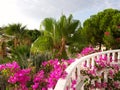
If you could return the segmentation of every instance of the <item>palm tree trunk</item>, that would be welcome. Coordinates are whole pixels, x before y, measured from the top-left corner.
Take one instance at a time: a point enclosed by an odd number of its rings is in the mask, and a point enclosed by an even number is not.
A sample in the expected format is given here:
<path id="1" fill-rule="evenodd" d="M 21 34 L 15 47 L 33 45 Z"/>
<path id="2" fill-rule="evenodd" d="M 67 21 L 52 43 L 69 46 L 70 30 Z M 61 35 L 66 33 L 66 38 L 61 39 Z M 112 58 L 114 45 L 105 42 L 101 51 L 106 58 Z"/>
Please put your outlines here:
<path id="1" fill-rule="evenodd" d="M 61 40 L 61 44 L 60 49 L 56 56 L 58 57 L 62 57 L 63 56 L 67 57 L 66 54 L 67 56 L 65 48 L 66 43 L 66 39 L 63 37 Z M 65 55 L 64 56 L 64 54 L 65 54 Z"/>
<path id="2" fill-rule="evenodd" d="M 6 44 L 3 40 L 2 45 L 2 57 L 4 58 L 6 54 Z"/>
<path id="3" fill-rule="evenodd" d="M 100 42 L 99 44 L 99 50 L 101 50 L 101 46 L 102 46 Z"/>

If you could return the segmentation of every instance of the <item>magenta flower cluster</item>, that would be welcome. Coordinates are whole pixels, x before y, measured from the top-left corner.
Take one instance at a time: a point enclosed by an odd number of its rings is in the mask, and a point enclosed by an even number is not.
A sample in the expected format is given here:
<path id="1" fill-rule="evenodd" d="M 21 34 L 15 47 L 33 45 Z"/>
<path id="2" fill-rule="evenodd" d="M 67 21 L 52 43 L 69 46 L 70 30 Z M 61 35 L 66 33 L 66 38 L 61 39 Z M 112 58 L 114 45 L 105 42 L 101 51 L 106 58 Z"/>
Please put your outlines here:
<path id="1" fill-rule="evenodd" d="M 85 61 L 84 67 L 85 68 L 81 70 L 82 75 L 86 76 L 84 77 L 88 76 L 87 77 L 85 80 L 85 86 L 88 88 L 94 89 L 97 88 L 101 89 L 104 88 L 108 90 L 120 90 L 120 68 L 119 64 L 116 64 L 112 63 L 112 58 L 111 56 L 109 61 L 108 62 L 108 57 L 106 55 L 102 56 L 101 54 L 100 58 L 95 60 L 95 66 L 92 68 L 90 68 L 86 66 L 86 62 Z M 105 79 L 103 75 L 98 73 L 98 72 L 102 72 L 103 73 L 108 72 L 107 79 L 107 81 L 103 80 Z M 98 81 L 101 80 L 100 82 Z"/>
<path id="2" fill-rule="evenodd" d="M 15 62 L 3 64 L 0 65 L 0 71 L 3 76 L 5 76 L 8 83 L 8 84 L 16 87 L 17 85 L 17 90 L 38 90 L 46 90 L 51 89 L 49 90 L 54 90 L 54 88 L 58 80 L 58 79 L 63 78 L 63 79 L 67 76 L 67 72 L 65 72 L 65 70 L 71 63 L 75 61 L 74 59 L 65 60 L 63 59 L 59 61 L 58 59 L 53 59 L 55 60 L 51 60 L 43 62 L 40 69 L 37 73 L 31 73 L 32 71 L 33 70 L 29 68 L 25 69 L 21 69 L 17 62 Z M 104 88 L 107 90 L 120 90 L 120 66 L 117 64 L 113 64 L 112 56 L 109 57 L 109 61 L 108 58 L 106 55 L 101 55 L 98 59 L 96 56 L 95 61 L 95 65 L 92 69 L 90 65 L 90 67 L 87 67 L 87 61 L 85 61 L 85 63 L 83 65 L 84 68 L 81 70 L 81 74 L 86 77 L 87 75 L 87 77 L 85 80 L 85 87 L 91 89 L 99 88 L 100 89 Z M 81 53 L 83 55 L 81 56 L 87 55 L 91 53 L 95 52 L 94 48 L 90 47 L 87 47 L 83 49 Z M 76 90 L 76 80 L 72 80 L 71 88 L 72 90 Z M 104 76 L 102 74 L 96 73 L 98 72 L 102 72 L 102 73 L 106 72 L 106 69 L 108 74 L 107 77 L 107 81 L 104 80 Z M 28 88 L 28 83 L 30 83 L 31 81 L 31 83 Z M 67 88 L 66 86 L 66 90 L 70 90 Z M 113 60 L 116 61 L 118 60 Z M 98 81 L 101 80 L 100 82 Z"/>
<path id="3" fill-rule="evenodd" d="M 96 51 L 94 49 L 93 47 L 87 47 L 83 48 L 83 50 L 81 52 L 82 55 L 87 55 Z"/>
<path id="4" fill-rule="evenodd" d="M 1 64 L 0 66 L 0 70 L 4 76 L 6 76 L 8 79 L 8 83 L 12 85 L 15 85 L 16 84 L 19 89 L 20 90 L 28 90 L 28 88 L 26 86 L 27 83 L 30 79 L 30 71 L 32 70 L 28 69 L 21 69 L 17 62 L 11 62 L 13 63 Z"/>
<path id="5" fill-rule="evenodd" d="M 89 47 L 82 48 L 84 49 L 80 52 L 82 53 L 77 54 L 77 58 L 80 58 L 84 56 L 95 52 L 94 48 L 89 46 Z"/>
<path id="6" fill-rule="evenodd" d="M 12 72 L 15 72 L 19 70 L 20 68 L 20 67 L 17 62 L 13 62 L 11 63 L 1 64 L 0 67 L 0 71 L 7 69 L 8 69 Z"/>
<path id="7" fill-rule="evenodd" d="M 48 90 L 49 87 L 51 90 L 53 90 L 58 80 L 58 79 L 63 78 L 64 79 L 66 77 L 67 73 L 65 71 L 66 67 L 74 61 L 73 59 L 67 60 L 62 59 L 60 62 L 58 59 L 54 59 L 56 60 L 50 60 L 46 62 L 43 62 L 42 64 L 42 68 L 34 77 L 34 81 L 33 79 L 34 85 L 32 86 L 33 90 Z"/>
<path id="8" fill-rule="evenodd" d="M 17 62 L 15 62 L 3 64 L 0 65 L 0 72 L 1 72 L 3 76 L 5 76 L 7 81 L 9 85 L 14 86 L 13 88 L 17 88 L 17 90 L 28 90 L 30 88 L 34 90 L 48 90 L 50 88 L 52 90 L 53 90 L 58 80 L 58 79 L 62 78 L 64 79 L 66 77 L 67 73 L 66 74 L 65 70 L 69 64 L 70 65 L 73 61 L 74 63 L 74 59 L 65 60 L 63 59 L 59 61 L 58 59 L 54 59 L 56 60 L 52 60 L 46 61 L 42 63 L 40 71 L 36 73 L 32 74 L 31 75 L 32 70 L 31 72 L 32 69 L 21 69 Z M 28 86 L 30 87 L 27 87 L 27 86 L 29 82 L 30 82 L 34 83 Z"/>

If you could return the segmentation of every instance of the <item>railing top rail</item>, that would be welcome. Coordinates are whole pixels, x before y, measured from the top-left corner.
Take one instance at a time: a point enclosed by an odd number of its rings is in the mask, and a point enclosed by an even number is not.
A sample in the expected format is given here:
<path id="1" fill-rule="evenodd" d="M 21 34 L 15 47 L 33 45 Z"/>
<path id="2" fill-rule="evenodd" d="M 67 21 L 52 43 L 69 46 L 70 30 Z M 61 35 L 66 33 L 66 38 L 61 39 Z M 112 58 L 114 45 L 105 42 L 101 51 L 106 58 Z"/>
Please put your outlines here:
<path id="1" fill-rule="evenodd" d="M 103 54 L 111 53 L 116 52 L 120 52 L 120 49 L 116 49 L 118 50 L 111 50 L 100 52 L 95 53 L 82 57 L 79 59 L 76 58 L 75 62 L 74 62 L 70 65 L 67 67 L 65 71 L 67 71 L 68 74 L 70 72 L 73 71 L 74 67 L 72 66 L 76 66 L 82 62 L 83 62 L 89 58 L 97 56 Z"/>
<path id="2" fill-rule="evenodd" d="M 54 90 L 65 90 L 65 87 L 67 83 L 67 81 L 71 75 L 73 70 L 79 65 L 77 64 L 79 64 L 92 57 L 98 56 L 104 54 L 112 53 L 116 52 L 120 52 L 120 49 L 116 49 L 118 50 L 111 50 L 100 52 L 95 53 L 82 57 L 79 59 L 76 58 L 75 62 L 74 62 L 67 67 L 65 71 L 68 73 L 67 77 L 64 79 L 59 79 L 56 86 Z"/>

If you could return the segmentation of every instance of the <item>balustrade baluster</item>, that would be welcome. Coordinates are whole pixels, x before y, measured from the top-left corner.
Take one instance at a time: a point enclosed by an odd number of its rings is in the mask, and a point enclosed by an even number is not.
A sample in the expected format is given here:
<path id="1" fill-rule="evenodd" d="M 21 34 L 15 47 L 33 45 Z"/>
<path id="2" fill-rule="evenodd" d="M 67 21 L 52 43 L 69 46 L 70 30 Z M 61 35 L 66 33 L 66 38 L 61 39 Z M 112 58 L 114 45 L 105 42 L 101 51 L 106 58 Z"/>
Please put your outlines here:
<path id="1" fill-rule="evenodd" d="M 77 68 L 77 80 L 80 80 L 80 65 L 78 65 Z"/>
<path id="2" fill-rule="evenodd" d="M 113 63 L 114 63 L 116 59 L 115 58 L 115 52 L 113 52 L 112 55 L 112 59 Z"/>
<path id="3" fill-rule="evenodd" d="M 100 55 L 95 56 L 97 57 L 96 60 L 99 60 L 100 59 Z"/>
<path id="4" fill-rule="evenodd" d="M 110 62 L 110 57 L 111 57 L 109 52 L 108 54 L 107 52 L 107 61 Z"/>
<path id="5" fill-rule="evenodd" d="M 88 58 L 87 61 L 87 67 L 90 67 L 90 58 Z"/>
<path id="6" fill-rule="evenodd" d="M 72 82 L 72 78 L 70 76 L 68 83 L 67 81 L 68 85 L 68 90 L 72 89 L 71 88 Z"/>
<path id="7" fill-rule="evenodd" d="M 120 65 L 120 52 L 118 52 L 118 62 Z"/>
<path id="8" fill-rule="evenodd" d="M 108 82 L 108 72 L 104 72 L 104 82 Z"/>
<path id="9" fill-rule="evenodd" d="M 91 61 L 92 70 L 94 68 L 95 64 L 95 57 L 92 57 L 92 63 Z"/>
<path id="10" fill-rule="evenodd" d="M 76 69 L 74 69 L 71 76 L 72 80 L 76 80 Z"/>

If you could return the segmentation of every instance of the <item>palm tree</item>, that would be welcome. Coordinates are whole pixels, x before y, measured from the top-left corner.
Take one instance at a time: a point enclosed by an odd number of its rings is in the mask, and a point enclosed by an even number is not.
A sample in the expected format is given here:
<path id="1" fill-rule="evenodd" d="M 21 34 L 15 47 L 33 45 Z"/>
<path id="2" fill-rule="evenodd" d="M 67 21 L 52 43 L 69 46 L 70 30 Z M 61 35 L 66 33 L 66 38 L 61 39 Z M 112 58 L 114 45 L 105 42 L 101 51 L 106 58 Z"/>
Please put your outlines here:
<path id="1" fill-rule="evenodd" d="M 52 53 L 54 59 L 55 58 L 69 58 L 67 57 L 66 48 L 69 48 L 72 43 L 74 43 L 74 40 L 72 39 L 74 35 L 78 30 L 81 27 L 80 24 L 79 20 L 73 20 L 73 18 L 71 14 L 68 18 L 64 15 L 63 14 L 57 22 L 56 20 L 52 18 L 48 18 L 44 19 L 41 25 L 42 29 L 41 30 L 43 33 L 44 34 L 40 36 L 33 44 L 31 48 L 31 52 L 34 53 Z"/>
<path id="2" fill-rule="evenodd" d="M 23 25 L 19 23 L 17 24 L 9 24 L 6 28 L 6 33 L 10 35 L 15 35 L 15 34 L 19 35 L 20 34 L 25 30 L 26 26 L 21 26 Z"/>
<path id="3" fill-rule="evenodd" d="M 19 23 L 17 24 L 10 24 L 6 27 L 5 31 L 6 29 L 6 34 L 10 35 L 15 36 L 14 41 L 14 46 L 17 47 L 18 45 L 19 43 L 20 45 L 20 40 L 22 40 L 22 35 L 26 27 L 27 26 L 21 26 L 23 25 Z"/>

